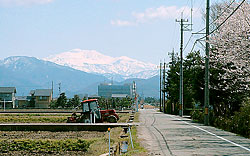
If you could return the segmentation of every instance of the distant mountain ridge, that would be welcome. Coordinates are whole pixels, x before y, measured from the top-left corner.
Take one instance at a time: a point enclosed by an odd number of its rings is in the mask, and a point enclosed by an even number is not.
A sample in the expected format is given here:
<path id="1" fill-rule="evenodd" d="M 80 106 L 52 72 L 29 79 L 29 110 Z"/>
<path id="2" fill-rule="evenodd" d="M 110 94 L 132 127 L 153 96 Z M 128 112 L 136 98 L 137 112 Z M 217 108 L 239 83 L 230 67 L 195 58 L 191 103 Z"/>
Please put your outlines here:
<path id="1" fill-rule="evenodd" d="M 53 82 L 54 97 L 57 97 L 59 93 L 59 83 L 61 83 L 61 92 L 65 92 L 68 97 L 71 97 L 76 94 L 86 94 L 90 95 L 97 94 L 97 89 L 99 84 L 105 82 L 111 82 L 105 76 L 89 73 L 74 69 L 69 67 L 56 64 L 52 62 L 42 60 L 34 57 L 20 56 L 12 56 L 0 61 L 0 86 L 13 87 L 17 87 L 17 95 L 25 96 L 29 94 L 30 90 L 39 89 L 52 89 L 52 80 Z M 153 77 L 148 79 L 128 79 L 125 81 L 119 83 L 114 81 L 115 84 L 131 83 L 135 80 L 137 84 L 138 93 L 147 96 L 158 97 L 158 88 L 159 79 L 157 75 Z"/>
<path id="2" fill-rule="evenodd" d="M 0 75 L 1 73 L 0 82 L 0 86 L 11 86 L 16 87 L 19 95 L 21 94 L 27 95 L 31 89 L 43 89 L 52 88 L 52 80 L 54 84 L 55 97 L 59 94 L 59 83 L 61 83 L 61 92 L 72 92 L 72 94 L 77 93 L 78 91 L 86 89 L 88 85 L 101 82 L 107 80 L 104 76 L 93 74 L 88 73 L 81 71 L 68 67 L 63 66 L 47 61 L 40 60 L 34 57 L 20 56 L 12 56 L 0 61 Z"/>
<path id="3" fill-rule="evenodd" d="M 113 57 L 104 55 L 94 50 L 88 50 L 74 49 L 70 51 L 58 54 L 49 56 L 50 57 L 44 58 L 44 60 L 53 62 L 60 65 L 66 66 L 83 71 L 90 73 L 94 73 L 104 75 L 108 78 L 110 79 L 112 78 L 117 81 L 120 81 L 131 78 L 141 78 L 146 79 L 154 76 L 157 75 L 157 66 L 153 64 L 149 63 L 145 63 L 125 56 L 117 57 Z"/>

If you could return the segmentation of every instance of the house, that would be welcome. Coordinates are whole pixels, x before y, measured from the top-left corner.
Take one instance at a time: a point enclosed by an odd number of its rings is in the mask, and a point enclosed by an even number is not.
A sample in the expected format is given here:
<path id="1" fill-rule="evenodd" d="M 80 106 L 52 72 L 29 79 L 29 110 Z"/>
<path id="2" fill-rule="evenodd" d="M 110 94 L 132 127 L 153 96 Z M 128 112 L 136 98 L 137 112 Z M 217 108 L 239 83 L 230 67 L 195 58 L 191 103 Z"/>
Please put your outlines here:
<path id="1" fill-rule="evenodd" d="M 25 108 L 29 106 L 30 96 L 16 96 L 16 104 L 18 108 Z"/>
<path id="2" fill-rule="evenodd" d="M 16 88 L 14 87 L 0 87 L 0 107 L 3 108 L 15 108 L 15 100 Z"/>
<path id="3" fill-rule="evenodd" d="M 31 90 L 30 92 L 31 96 L 34 101 L 36 109 L 37 108 L 49 108 L 50 104 L 52 100 L 52 89 L 37 89 L 35 90 Z"/>

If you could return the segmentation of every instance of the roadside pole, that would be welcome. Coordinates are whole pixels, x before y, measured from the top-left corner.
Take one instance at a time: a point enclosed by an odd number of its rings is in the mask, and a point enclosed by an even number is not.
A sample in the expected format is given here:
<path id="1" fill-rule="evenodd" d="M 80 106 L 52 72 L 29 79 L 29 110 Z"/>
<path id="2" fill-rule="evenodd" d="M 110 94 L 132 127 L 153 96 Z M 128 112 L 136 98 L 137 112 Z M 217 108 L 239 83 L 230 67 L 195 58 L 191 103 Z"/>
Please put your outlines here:
<path id="1" fill-rule="evenodd" d="M 110 156 L 110 148 L 111 150 L 110 141 L 110 128 L 108 128 L 109 140 L 109 156 Z"/>
<path id="2" fill-rule="evenodd" d="M 4 100 L 4 112 L 5 110 L 5 98 Z"/>
<path id="3" fill-rule="evenodd" d="M 209 41 L 208 43 L 209 39 L 209 16 L 210 4 L 210 0 L 207 0 L 206 9 L 206 49 L 205 66 L 205 108 L 204 113 L 205 111 L 204 118 L 204 123 L 205 125 L 209 125 Z"/>
<path id="4" fill-rule="evenodd" d="M 164 60 L 163 69 L 163 98 L 162 96 L 163 100 L 163 112 L 166 113 L 166 107 L 165 109 L 166 100 L 165 102 L 166 95 L 165 91 L 166 92 L 165 88 L 166 89 L 165 85 L 166 83 L 166 64 Z"/>
<path id="5" fill-rule="evenodd" d="M 138 97 L 137 93 L 135 98 L 136 102 L 136 112 L 138 112 L 138 99 L 137 95 Z"/>
<path id="6" fill-rule="evenodd" d="M 133 143 L 131 131 L 131 130 L 129 125 L 128 128 L 130 135 L 131 144 L 132 148 L 134 148 Z"/>
<path id="7" fill-rule="evenodd" d="M 92 119 L 92 111 L 90 111 L 90 121 L 91 125 L 93 120 Z"/>
<path id="8" fill-rule="evenodd" d="M 162 75 L 161 71 L 162 63 L 160 63 L 160 112 L 162 112 L 162 95 L 161 97 L 162 93 Z"/>
<path id="9" fill-rule="evenodd" d="M 93 113 L 93 117 L 94 119 L 93 120 L 95 125 L 95 110 Z"/>
<path id="10" fill-rule="evenodd" d="M 180 20 L 176 20 L 176 22 L 179 22 L 181 26 L 181 34 L 180 51 L 180 72 L 179 76 L 180 74 L 180 79 L 179 100 L 180 103 L 179 108 L 179 114 L 182 118 L 183 114 L 184 108 L 183 101 L 183 97 L 184 99 L 183 94 L 184 94 L 183 91 L 183 45 L 184 35 L 184 31 L 192 31 L 192 23 L 191 24 L 185 24 L 184 23 L 189 21 L 187 19 L 183 19 L 183 14 L 182 12 L 181 18 Z M 188 28 L 188 26 L 189 26 L 191 25 L 191 29 Z M 192 15 L 192 8 L 191 10 L 191 17 Z M 192 21 L 192 20 L 191 18 L 191 23 Z"/>

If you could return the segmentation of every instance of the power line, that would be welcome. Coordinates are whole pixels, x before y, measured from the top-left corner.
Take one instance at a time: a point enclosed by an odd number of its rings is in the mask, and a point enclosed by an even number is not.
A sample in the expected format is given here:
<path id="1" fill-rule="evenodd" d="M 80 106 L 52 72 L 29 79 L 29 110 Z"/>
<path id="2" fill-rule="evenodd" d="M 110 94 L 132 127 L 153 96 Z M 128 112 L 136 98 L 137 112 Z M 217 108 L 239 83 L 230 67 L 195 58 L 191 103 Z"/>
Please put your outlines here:
<path id="1" fill-rule="evenodd" d="M 191 40 L 191 39 L 193 36 L 193 34 L 191 34 L 191 35 L 183 50 L 184 52 L 185 50 L 187 47 L 187 46 Z"/>
<path id="2" fill-rule="evenodd" d="M 226 8 L 224 8 L 223 12 L 214 20 L 208 25 L 211 25 L 219 19 L 226 11 L 230 6 L 231 8 L 231 5 L 237 0 L 233 0 Z M 205 30 L 207 28 L 204 28 L 195 33 L 196 34 L 201 32 Z"/>
<path id="3" fill-rule="evenodd" d="M 240 7 L 246 0 L 243 0 L 235 9 L 223 22 L 212 31 L 207 35 L 200 38 L 198 39 L 202 39 L 206 37 L 207 37 L 207 36 L 212 34 L 217 30 L 230 18 Z"/>

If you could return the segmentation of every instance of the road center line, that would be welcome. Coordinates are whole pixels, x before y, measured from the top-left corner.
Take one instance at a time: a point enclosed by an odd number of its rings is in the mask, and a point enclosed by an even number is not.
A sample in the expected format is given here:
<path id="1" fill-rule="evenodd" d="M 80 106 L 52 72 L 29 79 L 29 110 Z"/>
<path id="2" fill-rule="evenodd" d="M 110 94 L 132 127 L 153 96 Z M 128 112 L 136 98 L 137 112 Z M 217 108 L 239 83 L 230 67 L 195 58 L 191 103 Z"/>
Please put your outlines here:
<path id="1" fill-rule="evenodd" d="M 182 120 L 182 119 L 177 118 L 170 115 L 166 115 L 172 118 L 176 119 L 183 122 L 184 123 L 185 123 L 193 127 L 205 132 L 218 138 L 225 141 L 230 143 L 241 148 L 246 150 L 250 152 L 250 149 L 248 148 L 233 142 L 224 138 L 220 136 L 218 136 L 215 134 L 204 129 L 197 126 L 191 124 L 187 122 Z"/>

